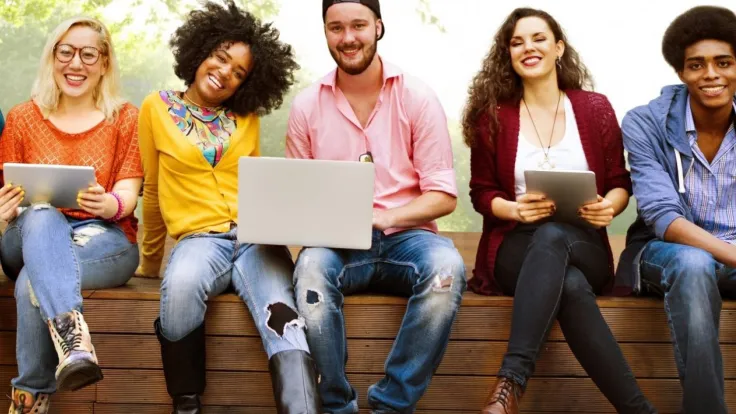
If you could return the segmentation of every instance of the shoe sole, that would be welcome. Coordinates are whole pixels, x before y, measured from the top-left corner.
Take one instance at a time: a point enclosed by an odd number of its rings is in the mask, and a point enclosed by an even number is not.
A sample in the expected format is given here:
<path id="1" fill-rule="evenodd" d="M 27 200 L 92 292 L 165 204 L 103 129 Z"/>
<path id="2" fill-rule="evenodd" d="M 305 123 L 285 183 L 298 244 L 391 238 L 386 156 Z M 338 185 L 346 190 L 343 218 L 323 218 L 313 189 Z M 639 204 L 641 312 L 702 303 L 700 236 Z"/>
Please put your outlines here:
<path id="1" fill-rule="evenodd" d="M 99 366 L 90 361 L 80 360 L 70 364 L 61 371 L 57 379 L 57 388 L 62 391 L 75 391 L 98 382 L 103 379 L 103 375 Z"/>

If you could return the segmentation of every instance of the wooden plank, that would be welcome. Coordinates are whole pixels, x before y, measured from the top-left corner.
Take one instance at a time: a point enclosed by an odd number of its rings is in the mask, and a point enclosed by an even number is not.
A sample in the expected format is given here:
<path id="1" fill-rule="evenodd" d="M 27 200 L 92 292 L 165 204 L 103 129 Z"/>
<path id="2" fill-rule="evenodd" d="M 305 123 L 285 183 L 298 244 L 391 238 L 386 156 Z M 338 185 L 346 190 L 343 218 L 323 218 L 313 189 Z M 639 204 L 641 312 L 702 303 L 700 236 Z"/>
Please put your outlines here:
<path id="1" fill-rule="evenodd" d="M 85 301 L 85 317 L 93 333 L 153 333 L 153 321 L 158 317 L 159 303 L 154 301 L 108 300 L 90 300 Z M 671 342 L 669 330 L 663 309 L 604 308 L 602 313 L 619 342 Z M 349 338 L 374 338 L 393 339 L 403 318 L 405 306 L 345 305 L 346 330 Z M 452 332 L 452 339 L 493 340 L 508 340 L 511 308 L 484 307 L 472 308 L 461 308 Z M 207 332 L 211 335 L 240 336 L 258 336 L 257 332 L 245 305 L 240 303 L 212 302 L 207 317 Z M 720 339 L 722 343 L 736 343 L 736 310 L 725 310 L 721 312 Z M 0 297 L 0 330 L 15 330 L 15 305 L 12 299 Z M 550 335 L 550 340 L 563 340 L 562 334 L 556 323 Z"/>
<path id="2" fill-rule="evenodd" d="M 130 300 L 141 300 L 160 301 L 159 289 L 161 280 L 157 279 L 133 278 L 124 286 L 112 289 L 106 289 L 83 292 L 85 299 Z M 663 309 L 663 303 L 660 298 L 618 297 L 599 297 L 597 301 L 600 308 L 628 308 Z M 349 305 L 383 305 L 406 306 L 407 298 L 373 294 L 360 294 L 347 297 L 345 303 Z M 476 294 L 472 292 L 466 292 L 463 297 L 462 307 L 512 307 L 514 298 L 499 296 L 488 297 Z M 5 279 L 0 279 L 0 297 L 12 297 L 13 283 Z M 238 303 L 242 302 L 238 296 L 232 293 L 226 293 L 215 298 L 211 302 L 221 302 Z M 736 301 L 728 300 L 723 302 L 723 310 L 736 310 Z"/>
<path id="3" fill-rule="evenodd" d="M 120 335 L 100 334 L 93 338 L 100 364 L 105 368 L 128 369 L 162 369 L 158 342 L 154 335 Z M 494 376 L 498 370 L 507 346 L 506 342 L 474 341 L 451 341 L 438 371 L 440 375 L 477 375 Z M 214 371 L 268 371 L 268 362 L 259 337 L 213 337 L 207 337 L 207 368 Z M 621 348 L 637 378 L 678 378 L 675 362 L 671 344 L 646 344 L 622 343 Z M 385 360 L 394 342 L 389 340 L 355 339 L 348 341 L 349 355 L 347 373 L 383 373 Z M 588 377 L 565 342 L 548 342 L 544 347 L 537 365 L 535 376 L 564 377 Z M 14 342 L 14 333 L 3 331 L 0 335 L 0 365 L 15 365 Z M 736 345 L 725 344 L 721 346 L 723 358 L 725 379 L 736 379 Z"/>
<path id="4" fill-rule="evenodd" d="M 170 414 L 171 408 L 169 405 L 153 405 L 131 404 L 95 404 L 95 414 Z M 248 407 L 226 406 L 205 406 L 206 414 L 275 414 L 275 407 Z M 478 410 L 469 411 L 445 410 L 417 410 L 413 414 L 477 414 Z M 532 411 L 522 411 L 523 414 L 547 414 L 550 412 Z M 366 408 L 360 409 L 360 414 L 370 414 L 370 410 Z M 593 413 L 577 413 L 580 414 L 595 414 Z"/>
<path id="5" fill-rule="evenodd" d="M 614 412 L 613 408 L 588 378 L 537 378 L 531 380 L 522 404 L 523 409 L 532 411 L 575 412 L 579 410 L 598 412 Z M 246 406 L 264 407 L 273 405 L 269 373 L 208 372 L 208 387 L 203 399 L 204 403 L 209 405 Z M 98 385 L 98 402 L 115 404 L 136 401 L 141 403 L 168 404 L 169 400 L 161 371 L 137 370 L 105 370 L 106 380 Z M 441 410 L 476 410 L 481 408 L 494 381 L 494 377 L 436 376 L 426 394 L 420 402 L 418 408 Z M 675 412 L 679 410 L 681 393 L 679 381 L 672 379 L 643 379 L 639 381 L 643 391 L 661 412 Z M 361 396 L 361 405 L 366 407 L 365 394 L 367 387 L 381 379 L 379 375 L 357 375 L 349 377 Z M 736 406 L 736 381 L 726 381 L 727 405 Z M 241 391 L 248 389 L 247 394 Z"/>

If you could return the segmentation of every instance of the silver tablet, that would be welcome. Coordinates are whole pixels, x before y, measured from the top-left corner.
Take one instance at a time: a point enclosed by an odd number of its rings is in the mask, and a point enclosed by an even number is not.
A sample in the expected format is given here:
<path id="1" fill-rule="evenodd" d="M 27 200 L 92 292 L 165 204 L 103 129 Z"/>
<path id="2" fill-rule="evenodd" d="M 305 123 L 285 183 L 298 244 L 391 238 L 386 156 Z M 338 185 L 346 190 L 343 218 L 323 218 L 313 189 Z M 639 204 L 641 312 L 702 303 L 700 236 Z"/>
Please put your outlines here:
<path id="1" fill-rule="evenodd" d="M 552 219 L 558 221 L 585 227 L 593 227 L 588 222 L 578 216 L 577 212 L 580 207 L 586 204 L 597 202 L 597 193 L 595 173 L 591 171 L 551 170 L 526 170 L 525 175 L 527 193 L 542 193 L 550 200 L 555 202 L 556 212 Z"/>
<path id="2" fill-rule="evenodd" d="M 76 209 L 80 208 L 76 200 L 78 192 L 88 188 L 96 183 L 94 167 L 81 166 L 4 163 L 3 168 L 5 182 L 11 182 L 14 186 L 21 185 L 25 192 L 25 198 L 21 206 L 22 207 L 37 203 L 48 203 L 57 208 L 71 208 Z"/>

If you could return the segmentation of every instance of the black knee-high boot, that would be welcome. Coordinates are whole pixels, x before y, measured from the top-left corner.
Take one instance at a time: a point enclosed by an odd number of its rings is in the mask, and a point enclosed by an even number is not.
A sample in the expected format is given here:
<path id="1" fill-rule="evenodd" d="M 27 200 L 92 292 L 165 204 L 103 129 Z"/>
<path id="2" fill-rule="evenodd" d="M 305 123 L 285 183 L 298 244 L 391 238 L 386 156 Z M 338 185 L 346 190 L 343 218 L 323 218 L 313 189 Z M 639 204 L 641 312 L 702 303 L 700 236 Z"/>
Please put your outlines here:
<path id="1" fill-rule="evenodd" d="M 278 414 L 318 414 L 321 406 L 317 384 L 317 376 L 315 364 L 309 353 L 299 350 L 291 350 L 277 353 L 272 356 L 269 362 L 269 367 Z"/>
<path id="2" fill-rule="evenodd" d="M 161 352 L 167 389 L 173 400 L 173 414 L 202 414 L 200 395 L 204 392 L 206 383 L 205 350 L 205 330 L 204 323 L 179 341 L 172 342 L 165 338 L 162 333 L 160 319 L 157 319 L 154 324 L 155 330 L 161 346 Z"/>

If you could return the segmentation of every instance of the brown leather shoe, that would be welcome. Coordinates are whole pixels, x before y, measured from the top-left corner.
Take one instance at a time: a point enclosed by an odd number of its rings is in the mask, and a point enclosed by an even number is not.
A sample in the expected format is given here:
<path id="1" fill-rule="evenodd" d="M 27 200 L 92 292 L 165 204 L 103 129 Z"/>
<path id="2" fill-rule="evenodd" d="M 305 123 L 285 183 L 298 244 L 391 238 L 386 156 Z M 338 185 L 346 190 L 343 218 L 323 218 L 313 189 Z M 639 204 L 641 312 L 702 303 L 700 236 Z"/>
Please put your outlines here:
<path id="1" fill-rule="evenodd" d="M 481 413 L 484 414 L 519 414 L 519 404 L 523 393 L 521 387 L 510 379 L 502 377 L 498 378 L 494 387 L 490 394 L 485 407 Z"/>

